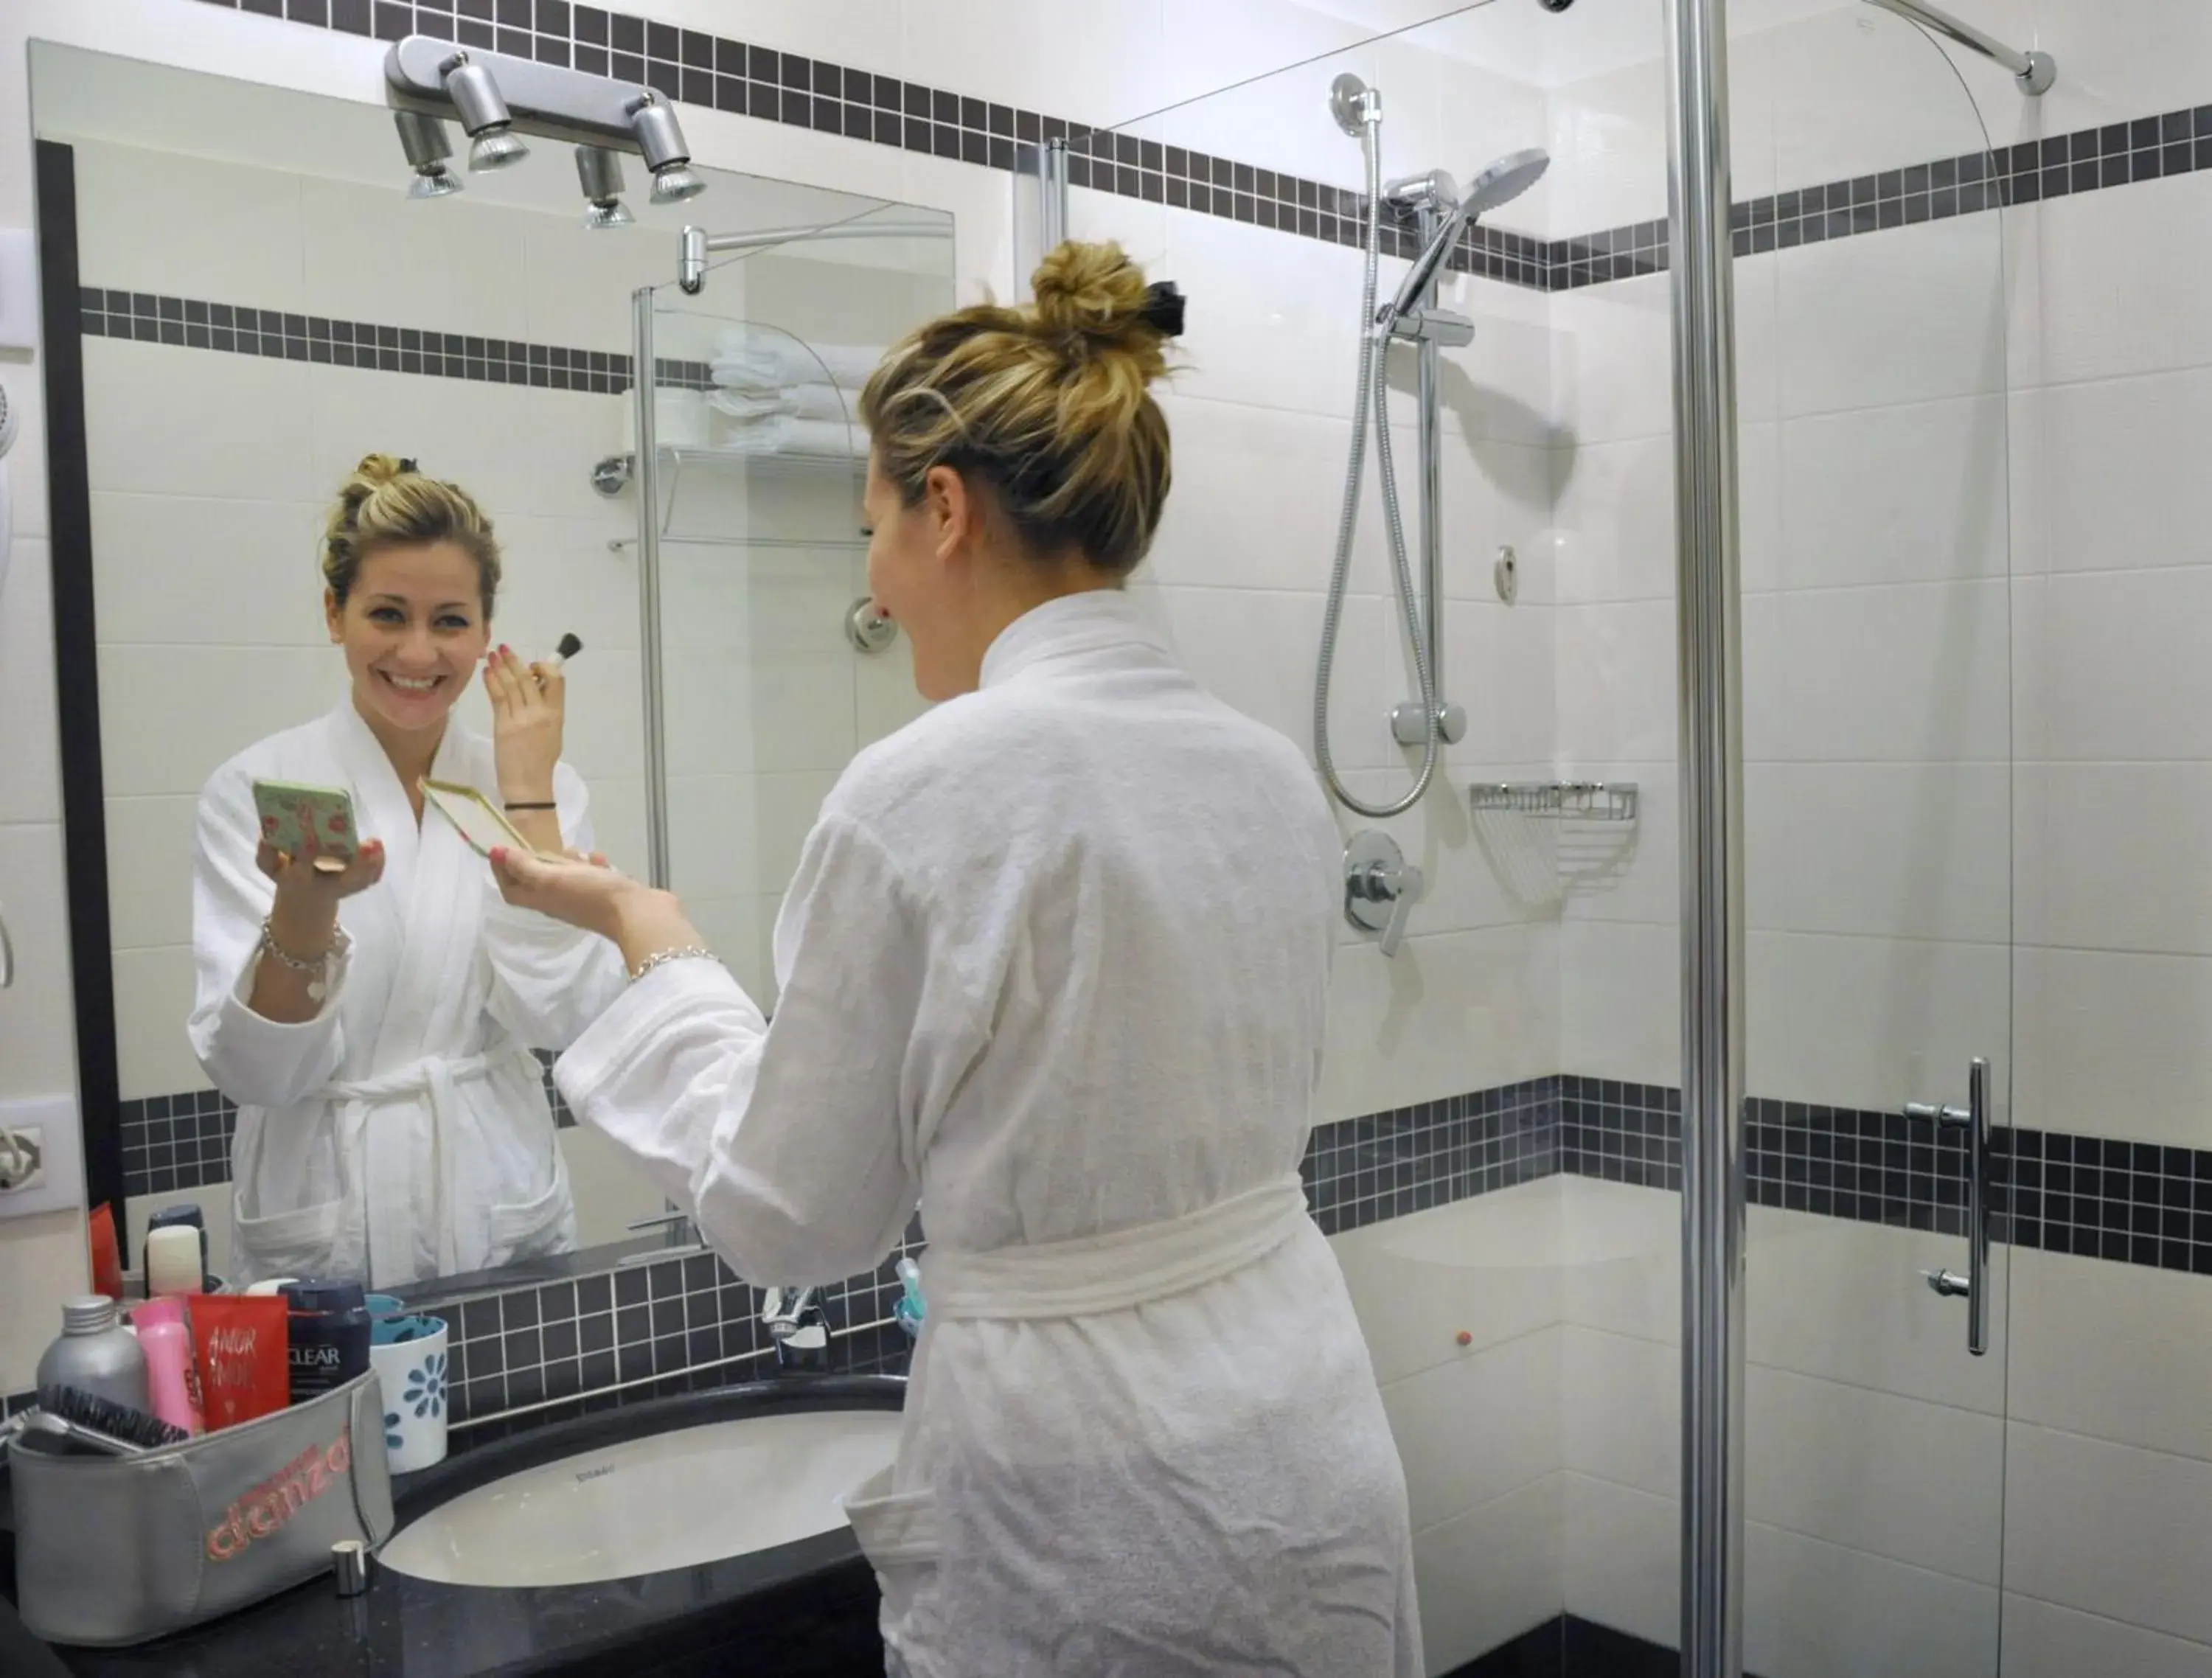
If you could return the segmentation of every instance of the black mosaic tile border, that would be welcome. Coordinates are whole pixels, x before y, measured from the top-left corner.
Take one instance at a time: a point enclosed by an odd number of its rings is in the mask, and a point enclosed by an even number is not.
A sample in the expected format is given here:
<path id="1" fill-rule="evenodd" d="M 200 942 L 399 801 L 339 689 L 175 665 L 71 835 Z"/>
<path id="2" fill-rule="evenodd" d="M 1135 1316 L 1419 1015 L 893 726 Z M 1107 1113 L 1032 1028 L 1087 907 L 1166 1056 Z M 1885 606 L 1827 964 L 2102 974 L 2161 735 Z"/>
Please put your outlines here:
<path id="1" fill-rule="evenodd" d="M 622 354 L 342 319 L 202 300 L 87 286 L 80 294 L 80 318 L 85 336 L 131 340 L 319 364 L 604 394 L 619 394 L 631 387 L 630 356 Z M 705 363 L 671 362 L 667 381 L 703 386 L 708 382 Z"/>
<path id="2" fill-rule="evenodd" d="M 238 1106 L 215 1089 L 124 1101 L 118 1113 L 123 1137 L 125 1197 L 175 1192 L 228 1182 Z M 552 1078 L 553 1054 L 533 1050 L 544 1068 L 545 1087 L 556 1129 L 571 1128 L 578 1122 Z"/>
<path id="3" fill-rule="evenodd" d="M 1323 1233 L 1332 1235 L 1553 1175 L 1559 1147 L 1559 1078 L 1548 1077 L 1316 1127 L 1301 1166 L 1310 1208 Z"/>
<path id="4" fill-rule="evenodd" d="M 1966 1178 L 1964 1139 L 1929 1121 L 1904 1115 L 1754 1097 L 1747 1103 L 1744 1142 L 1747 1199 L 1751 1204 L 1948 1234 L 1966 1233 Z M 1681 1184 L 1681 1097 L 1674 1088 L 1577 1077 L 1561 1079 L 1559 1170 L 1602 1180 L 1679 1190 Z"/>
<path id="5" fill-rule="evenodd" d="M 2019 1245 L 2044 1250 L 2212 1276 L 2212 1152 L 2028 1129 L 2005 1130 L 1995 1168 L 2001 1183 L 1994 1233 Z"/>
<path id="6" fill-rule="evenodd" d="M 774 1350 L 760 1325 L 762 1294 L 710 1254 L 673 1254 L 603 1274 L 563 1278 L 425 1307 L 450 1324 L 456 1448 L 625 1402 L 720 1386 L 771 1371 Z M 1671 1088 L 1565 1074 L 1317 1126 L 1300 1170 L 1316 1223 L 1331 1235 L 1564 1172 L 1648 1187 L 1680 1188 L 1681 1097 Z M 1992 1232 L 2025 1247 L 2212 1275 L 2212 1152 L 2008 1128 L 1996 1135 Z M 1752 1204 L 1954 1235 L 1966 1232 L 1964 1142 L 1928 1122 L 1894 1114 L 1753 1098 L 1747 1117 L 1746 1164 Z M 899 1256 L 926 1252 L 918 1218 L 883 1266 L 820 1291 L 840 1369 L 899 1372 L 909 1346 L 891 1319 Z M 196 1156 L 210 1126 L 221 1134 L 226 1103 L 210 1091 L 136 1103 L 126 1121 L 152 1141 L 154 1125 L 184 1128 Z"/>
<path id="7" fill-rule="evenodd" d="M 175 1192 L 228 1181 L 237 1106 L 214 1089 L 203 1090 L 121 1102 L 118 1113 L 123 1141 L 125 1193 L 128 1196 Z"/>
<path id="8" fill-rule="evenodd" d="M 729 1384 L 775 1371 L 775 1347 L 761 1321 L 765 1295 L 713 1255 L 694 1253 L 651 1260 L 606 1273 L 501 1292 L 428 1309 L 449 1324 L 450 1388 L 457 1445 L 587 1413 L 588 1408 Z M 831 1328 L 836 1367 L 854 1371 L 903 1372 L 910 1342 L 890 1319 L 901 1288 L 894 1270 L 900 1256 L 923 1254 L 924 1242 L 917 1219 L 897 1249 L 876 1269 L 818 1290 L 815 1298 Z"/>
<path id="9" fill-rule="evenodd" d="M 1068 140 L 1072 184 L 1341 244 L 1357 243 L 1364 222 L 1363 195 L 1348 189 L 1086 124 L 566 0 L 206 0 L 203 3 L 391 41 L 416 32 L 653 86 L 672 100 L 1006 171 L 1016 167 L 1020 146 Z M 2212 105 L 2183 109 L 1750 200 L 1732 209 L 1736 254 L 1746 255 L 2212 167 Z M 1450 260 L 1454 270 L 1550 292 L 1665 271 L 1669 261 L 1665 222 L 1660 219 L 1549 241 L 1479 225 L 1468 230 Z M 1397 224 L 1385 229 L 1385 248 L 1409 256 L 1412 231 Z"/>

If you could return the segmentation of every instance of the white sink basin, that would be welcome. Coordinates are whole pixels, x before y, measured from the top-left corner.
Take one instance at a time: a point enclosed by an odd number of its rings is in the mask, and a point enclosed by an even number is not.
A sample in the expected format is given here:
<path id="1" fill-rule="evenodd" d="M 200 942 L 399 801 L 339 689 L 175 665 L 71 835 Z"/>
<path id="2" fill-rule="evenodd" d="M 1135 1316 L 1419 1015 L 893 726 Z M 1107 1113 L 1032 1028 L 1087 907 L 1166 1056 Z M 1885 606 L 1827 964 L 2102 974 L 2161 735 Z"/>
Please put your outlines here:
<path id="1" fill-rule="evenodd" d="M 846 1523 L 840 1499 L 894 1458 L 902 1417 L 893 1410 L 841 1409 L 752 1416 L 652 1434 L 526 1469 L 470 1491 L 423 1514 L 391 1540 L 381 1553 L 382 1565 L 404 1575 L 452 1584 L 509 1587 L 571 1585 L 623 1578 L 750 1553 L 839 1529 Z"/>

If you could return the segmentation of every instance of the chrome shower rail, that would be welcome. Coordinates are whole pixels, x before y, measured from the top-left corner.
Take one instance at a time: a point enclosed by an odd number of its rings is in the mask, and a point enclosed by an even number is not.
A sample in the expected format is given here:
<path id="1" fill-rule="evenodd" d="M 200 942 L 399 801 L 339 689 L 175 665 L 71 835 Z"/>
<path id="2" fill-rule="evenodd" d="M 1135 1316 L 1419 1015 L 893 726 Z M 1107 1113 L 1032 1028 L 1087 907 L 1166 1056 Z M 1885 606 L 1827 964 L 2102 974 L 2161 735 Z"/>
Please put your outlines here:
<path id="1" fill-rule="evenodd" d="M 1922 0 L 1866 0 L 1870 3 L 1905 17 L 1955 43 L 1993 60 L 2011 72 L 2024 93 L 2039 96 L 2054 85 L 2057 75 L 2056 61 L 2047 53 L 2033 50 L 2023 52 L 2008 46 L 1983 31 Z"/>

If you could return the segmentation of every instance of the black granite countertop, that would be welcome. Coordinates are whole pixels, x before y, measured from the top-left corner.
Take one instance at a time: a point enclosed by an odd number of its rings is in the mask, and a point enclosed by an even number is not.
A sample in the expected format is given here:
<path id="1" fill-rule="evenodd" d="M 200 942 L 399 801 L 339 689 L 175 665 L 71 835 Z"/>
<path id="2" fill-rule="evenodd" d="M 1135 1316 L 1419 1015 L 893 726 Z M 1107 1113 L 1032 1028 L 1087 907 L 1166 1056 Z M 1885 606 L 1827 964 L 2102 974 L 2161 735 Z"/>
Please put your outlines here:
<path id="1" fill-rule="evenodd" d="M 486 1674 L 791 1675 L 791 1678 L 878 1678 L 884 1669 L 874 1578 L 847 1529 L 794 1543 L 701 1566 L 588 1585 L 505 1589 L 439 1584 L 377 1568 L 364 1596 L 341 1600 L 326 1576 L 219 1621 L 129 1650 L 54 1649 L 55 1671 L 85 1678 L 223 1678 L 258 1673 L 346 1678 L 471 1678 Z M 840 1408 L 899 1408 L 905 1383 L 894 1376 L 831 1376 L 781 1379 L 642 1403 L 533 1431 L 470 1452 L 393 1484 L 399 1527 L 460 1493 L 518 1470 L 645 1434 L 759 1414 Z M 0 1672 L 33 1674 L 41 1646 L 15 1624 L 0 1625 Z M 13 1589 L 12 1532 L 5 1577 Z"/>

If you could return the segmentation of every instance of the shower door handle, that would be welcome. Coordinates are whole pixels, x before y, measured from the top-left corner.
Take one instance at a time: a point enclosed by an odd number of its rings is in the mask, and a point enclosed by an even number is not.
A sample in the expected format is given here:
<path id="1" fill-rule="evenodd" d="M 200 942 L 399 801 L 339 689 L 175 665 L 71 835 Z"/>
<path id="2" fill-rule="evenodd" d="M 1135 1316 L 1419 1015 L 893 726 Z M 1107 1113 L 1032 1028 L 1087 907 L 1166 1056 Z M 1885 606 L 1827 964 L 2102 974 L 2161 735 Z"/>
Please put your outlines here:
<path id="1" fill-rule="evenodd" d="M 1990 1256 L 1989 1172 L 1990 1162 L 1990 1062 L 1978 1056 L 1971 1062 L 1968 1107 L 1913 1103 L 1904 1108 L 1906 1117 L 1933 1121 L 1942 1129 L 1964 1130 L 1966 1154 L 1968 1274 L 1963 1278 L 1946 1268 L 1923 1272 L 1930 1290 L 1943 1297 L 1964 1297 L 1968 1306 L 1968 1351 L 1973 1357 L 1985 1355 L 1988 1347 Z"/>

